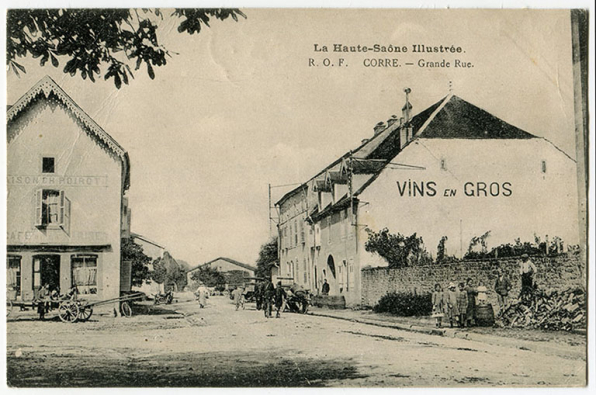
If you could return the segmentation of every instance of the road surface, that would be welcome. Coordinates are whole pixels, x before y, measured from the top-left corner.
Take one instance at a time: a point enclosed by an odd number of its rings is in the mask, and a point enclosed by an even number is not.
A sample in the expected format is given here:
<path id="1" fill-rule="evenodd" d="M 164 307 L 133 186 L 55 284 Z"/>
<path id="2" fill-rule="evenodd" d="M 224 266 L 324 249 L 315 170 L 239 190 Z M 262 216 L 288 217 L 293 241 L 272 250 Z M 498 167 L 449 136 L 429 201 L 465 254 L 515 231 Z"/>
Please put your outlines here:
<path id="1" fill-rule="evenodd" d="M 369 387 L 522 386 L 576 386 L 585 384 L 585 361 L 478 342 L 402 331 L 329 318 L 287 313 L 279 319 L 267 319 L 249 303 L 245 310 L 235 311 L 230 299 L 223 296 L 210 297 L 206 309 L 199 309 L 198 303 L 182 296 L 178 303 L 154 308 L 141 307 L 143 313 L 129 318 L 94 315 L 87 323 L 65 324 L 56 319 L 43 322 L 36 321 L 30 312 L 13 313 L 7 320 L 7 376 L 9 385 L 19 387 L 144 387 L 153 386 L 194 387 L 248 386 L 252 387 L 293 386 Z"/>

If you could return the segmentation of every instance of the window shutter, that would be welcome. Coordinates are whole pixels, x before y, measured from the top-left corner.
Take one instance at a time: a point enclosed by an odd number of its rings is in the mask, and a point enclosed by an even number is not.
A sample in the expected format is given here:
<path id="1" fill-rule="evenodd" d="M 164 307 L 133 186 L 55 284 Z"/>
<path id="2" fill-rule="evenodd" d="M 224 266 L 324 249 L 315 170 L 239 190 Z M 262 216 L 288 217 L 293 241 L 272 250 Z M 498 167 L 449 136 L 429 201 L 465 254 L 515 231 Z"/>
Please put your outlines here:
<path id="1" fill-rule="evenodd" d="M 65 197 L 64 200 L 64 218 L 63 229 L 66 233 L 70 235 L 70 221 L 71 207 L 71 203 L 69 199 Z"/>
<path id="2" fill-rule="evenodd" d="M 42 191 L 41 189 L 36 191 L 35 202 L 35 226 L 39 227 L 43 225 L 42 214 L 43 210 L 42 209 L 42 204 L 43 204 L 42 200 L 43 190 Z"/>
<path id="3" fill-rule="evenodd" d="M 64 220 L 65 202 L 65 198 L 64 191 L 59 191 L 59 205 L 58 224 L 59 226 L 64 227 Z"/>

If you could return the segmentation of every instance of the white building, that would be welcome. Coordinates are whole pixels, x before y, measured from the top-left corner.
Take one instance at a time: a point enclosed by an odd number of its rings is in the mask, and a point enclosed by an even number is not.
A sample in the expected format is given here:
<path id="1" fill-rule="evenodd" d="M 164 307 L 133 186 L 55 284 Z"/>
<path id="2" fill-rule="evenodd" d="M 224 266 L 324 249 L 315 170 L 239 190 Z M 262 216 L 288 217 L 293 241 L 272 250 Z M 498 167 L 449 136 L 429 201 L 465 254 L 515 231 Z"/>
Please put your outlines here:
<path id="1" fill-rule="evenodd" d="M 44 77 L 7 110 L 7 167 L 8 185 L 7 208 L 7 243 L 8 257 L 7 286 L 15 292 L 12 297 L 30 300 L 40 286 L 47 284 L 66 293 L 74 284 L 85 299 L 109 299 L 119 297 L 121 291 L 130 291 L 130 268 L 122 267 L 120 259 L 120 249 L 123 224 L 128 223 L 123 194 L 128 190 L 130 166 L 127 152 L 83 111 L 50 77 Z"/>
<path id="2" fill-rule="evenodd" d="M 567 244 L 578 244 L 576 169 L 575 161 L 548 141 L 526 132 L 453 95 L 449 95 L 411 118 L 411 105 L 406 101 L 401 119 L 394 117 L 376 126 L 373 136 L 351 152 L 339 158 L 303 184 L 286 194 L 275 204 L 279 207 L 280 274 L 319 293 L 324 279 L 329 282 L 331 295 L 344 295 L 348 305 L 360 304 L 360 269 L 366 266 L 388 265 L 383 259 L 366 251 L 364 246 L 369 237 L 366 230 L 379 231 L 384 228 L 408 236 L 414 233 L 422 237 L 429 252 L 434 255 L 440 239 L 447 235 L 446 254 L 460 257 L 466 251 L 471 239 L 490 231 L 489 247 L 512 242 L 518 237 L 523 241 L 534 241 L 535 234 L 543 238 L 558 236 Z"/>

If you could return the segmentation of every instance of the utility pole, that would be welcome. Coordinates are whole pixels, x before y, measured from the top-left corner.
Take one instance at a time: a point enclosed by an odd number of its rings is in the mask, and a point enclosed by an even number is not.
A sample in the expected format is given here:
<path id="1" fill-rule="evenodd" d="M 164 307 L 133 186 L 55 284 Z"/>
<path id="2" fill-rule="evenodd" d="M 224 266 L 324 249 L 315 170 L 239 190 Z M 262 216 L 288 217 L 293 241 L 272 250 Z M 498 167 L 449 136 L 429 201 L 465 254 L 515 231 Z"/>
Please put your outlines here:
<path id="1" fill-rule="evenodd" d="M 271 185 L 269 182 L 268 187 L 268 206 L 269 226 L 269 233 L 270 239 L 272 236 L 272 225 L 271 206 Z"/>

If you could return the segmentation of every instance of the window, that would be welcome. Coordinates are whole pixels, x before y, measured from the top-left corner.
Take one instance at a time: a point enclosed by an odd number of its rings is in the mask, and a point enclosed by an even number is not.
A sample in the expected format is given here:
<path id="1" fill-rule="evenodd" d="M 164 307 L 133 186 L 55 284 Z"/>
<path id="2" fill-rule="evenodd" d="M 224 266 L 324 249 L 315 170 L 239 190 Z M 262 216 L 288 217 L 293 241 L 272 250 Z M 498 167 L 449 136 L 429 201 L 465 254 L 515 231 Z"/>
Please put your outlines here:
<path id="1" fill-rule="evenodd" d="M 13 291 L 15 292 L 14 297 L 21 295 L 21 257 L 9 255 L 7 258 L 7 271 L 6 284 L 8 292 Z"/>
<path id="2" fill-rule="evenodd" d="M 70 208 L 71 204 L 69 199 L 64 195 L 64 191 L 46 189 L 36 190 L 35 203 L 35 226 L 40 227 L 61 227 L 68 233 L 70 233 Z"/>
<path id="3" fill-rule="evenodd" d="M 547 168 L 546 166 L 546 162 L 544 159 L 541 164 L 542 173 L 546 173 Z"/>
<path id="4" fill-rule="evenodd" d="M 97 294 L 97 255 L 74 255 L 71 257 L 72 277 L 72 285 L 77 287 L 79 294 Z"/>
<path id="5" fill-rule="evenodd" d="M 55 158 L 53 157 L 43 157 L 42 160 L 42 173 L 54 173 L 55 171 Z"/>

